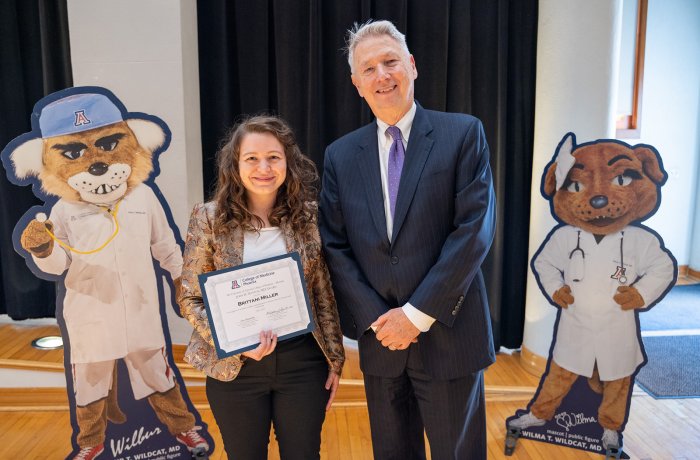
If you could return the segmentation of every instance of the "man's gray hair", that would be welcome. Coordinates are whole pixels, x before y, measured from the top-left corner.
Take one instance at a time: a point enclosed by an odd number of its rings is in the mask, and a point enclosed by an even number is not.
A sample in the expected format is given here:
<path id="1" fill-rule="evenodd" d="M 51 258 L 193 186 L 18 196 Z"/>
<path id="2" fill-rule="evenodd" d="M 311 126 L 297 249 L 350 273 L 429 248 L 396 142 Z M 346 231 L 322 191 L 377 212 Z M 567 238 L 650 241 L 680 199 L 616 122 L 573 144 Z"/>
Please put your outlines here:
<path id="1" fill-rule="evenodd" d="M 356 23 L 348 32 L 345 51 L 347 52 L 349 66 L 352 72 L 354 72 L 353 63 L 354 50 L 361 41 L 369 37 L 388 36 L 395 40 L 401 47 L 406 54 L 411 55 L 406 43 L 405 35 L 400 32 L 392 22 L 385 20 L 374 21 L 371 19 L 364 24 Z"/>

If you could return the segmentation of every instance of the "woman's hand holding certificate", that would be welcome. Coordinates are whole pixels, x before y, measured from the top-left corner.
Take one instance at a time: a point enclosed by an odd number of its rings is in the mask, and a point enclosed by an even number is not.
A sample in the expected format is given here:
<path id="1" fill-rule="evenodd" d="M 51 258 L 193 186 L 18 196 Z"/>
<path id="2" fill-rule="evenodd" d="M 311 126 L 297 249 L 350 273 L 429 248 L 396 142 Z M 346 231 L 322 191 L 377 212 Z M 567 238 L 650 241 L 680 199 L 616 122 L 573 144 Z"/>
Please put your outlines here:
<path id="1" fill-rule="evenodd" d="M 250 350 L 241 354 L 248 358 L 250 358 L 256 361 L 259 361 L 266 356 L 270 354 L 275 350 L 277 343 L 277 335 L 270 331 L 261 331 L 259 335 L 260 343 L 257 348 Z"/>

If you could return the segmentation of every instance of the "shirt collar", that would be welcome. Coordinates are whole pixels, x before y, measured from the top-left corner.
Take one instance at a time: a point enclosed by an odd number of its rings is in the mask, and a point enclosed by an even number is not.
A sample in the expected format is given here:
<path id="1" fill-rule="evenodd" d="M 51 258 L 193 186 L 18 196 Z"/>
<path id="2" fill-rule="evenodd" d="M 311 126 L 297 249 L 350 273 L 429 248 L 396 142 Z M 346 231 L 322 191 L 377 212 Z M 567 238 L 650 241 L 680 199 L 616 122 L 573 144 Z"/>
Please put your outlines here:
<path id="1" fill-rule="evenodd" d="M 608 239 L 616 239 L 623 238 L 625 230 L 628 228 L 627 226 L 620 230 L 614 233 L 604 235 L 603 240 Z M 590 235 L 590 238 L 595 238 L 593 233 L 587 231 L 581 228 L 572 225 L 574 231 L 581 232 L 581 235 Z"/>
<path id="2" fill-rule="evenodd" d="M 407 142 L 408 141 L 413 121 L 415 117 L 416 111 L 416 105 L 415 100 L 407 113 L 395 124 L 401 131 L 403 139 Z M 392 126 L 383 121 L 378 118 L 377 119 L 378 132 L 383 135 L 387 135 L 386 133 L 387 127 Z"/>

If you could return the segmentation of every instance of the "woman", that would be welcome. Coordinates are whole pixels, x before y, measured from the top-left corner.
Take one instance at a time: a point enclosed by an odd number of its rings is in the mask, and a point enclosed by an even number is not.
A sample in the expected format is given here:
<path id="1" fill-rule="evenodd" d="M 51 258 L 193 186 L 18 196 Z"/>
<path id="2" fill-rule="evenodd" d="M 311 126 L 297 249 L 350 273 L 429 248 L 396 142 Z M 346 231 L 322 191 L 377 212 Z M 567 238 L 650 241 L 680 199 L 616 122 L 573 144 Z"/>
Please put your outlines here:
<path id="1" fill-rule="evenodd" d="M 338 386 L 344 358 L 338 315 L 317 228 L 315 194 L 316 170 L 313 162 L 302 154 L 289 127 L 280 118 L 256 115 L 235 127 L 227 142 L 217 154 L 218 177 L 213 201 L 195 206 L 189 223 L 179 301 L 183 315 L 195 328 L 185 356 L 186 361 L 207 374 L 206 391 L 213 414 L 221 431 L 227 455 L 235 460 L 266 459 L 271 422 L 274 427 L 282 459 L 308 459 L 319 458 L 321 428 Z M 204 273 L 292 252 L 300 253 L 315 327 L 312 333 L 279 342 L 271 331 L 260 331 L 260 346 L 247 352 L 223 359 L 217 358 L 197 276 Z"/>

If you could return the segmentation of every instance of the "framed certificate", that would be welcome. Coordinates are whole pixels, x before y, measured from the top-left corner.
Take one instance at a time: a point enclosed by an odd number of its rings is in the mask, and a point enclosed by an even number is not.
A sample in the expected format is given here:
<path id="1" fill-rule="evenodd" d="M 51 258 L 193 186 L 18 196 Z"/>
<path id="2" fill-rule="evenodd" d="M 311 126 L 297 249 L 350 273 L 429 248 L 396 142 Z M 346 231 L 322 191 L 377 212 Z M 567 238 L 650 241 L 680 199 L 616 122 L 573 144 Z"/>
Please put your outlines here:
<path id="1" fill-rule="evenodd" d="M 257 347 L 259 343 L 259 333 L 263 330 L 272 330 L 282 340 L 309 332 L 314 329 L 314 324 L 311 320 L 311 309 L 306 289 L 300 256 L 297 252 L 287 254 L 199 275 L 199 282 L 218 358 L 225 358 Z"/>

